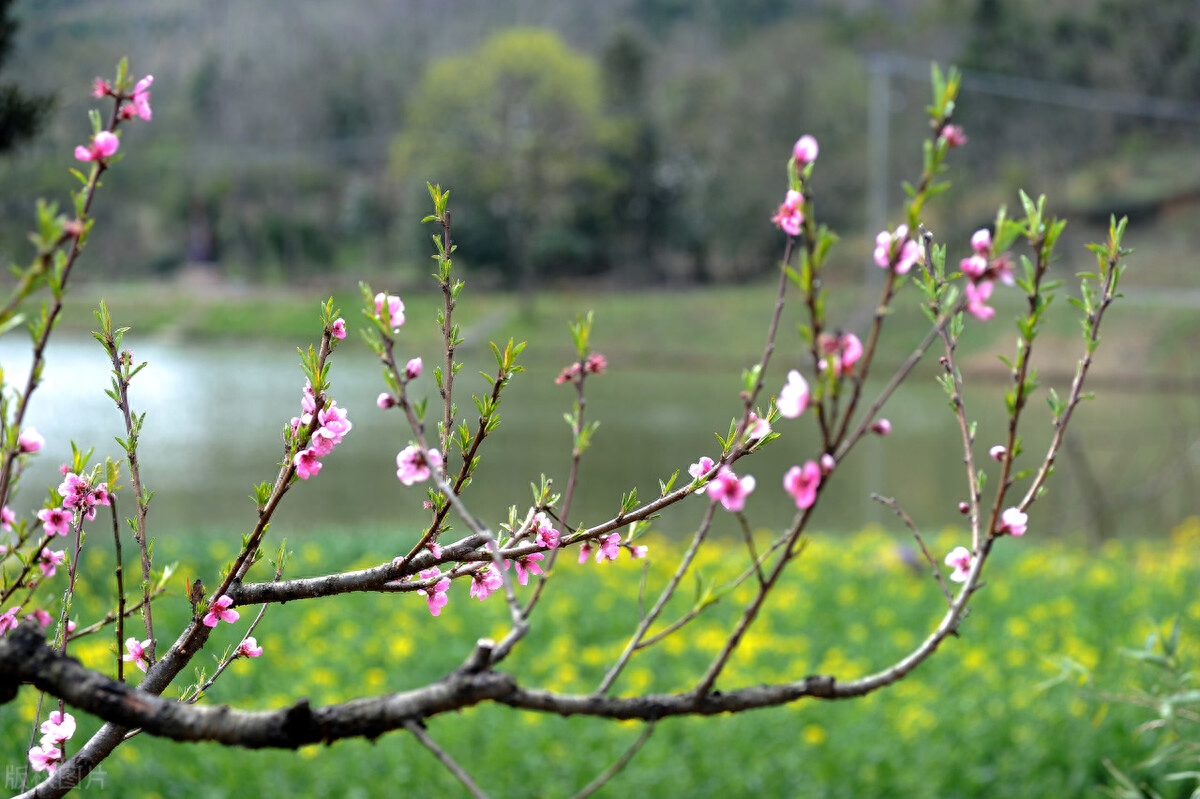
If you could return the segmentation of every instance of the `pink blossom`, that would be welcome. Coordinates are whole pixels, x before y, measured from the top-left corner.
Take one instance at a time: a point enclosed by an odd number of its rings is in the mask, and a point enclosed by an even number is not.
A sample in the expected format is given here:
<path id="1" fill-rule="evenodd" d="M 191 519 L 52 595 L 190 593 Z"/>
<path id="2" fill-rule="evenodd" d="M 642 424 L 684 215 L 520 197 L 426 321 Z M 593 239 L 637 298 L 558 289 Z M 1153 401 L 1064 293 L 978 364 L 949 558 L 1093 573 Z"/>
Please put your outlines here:
<path id="1" fill-rule="evenodd" d="M 854 333 L 846 333 L 836 336 L 822 333 L 818 340 L 818 348 L 829 356 L 833 356 L 834 374 L 839 377 L 851 371 L 863 353 L 863 347 L 859 338 Z M 823 371 L 828 368 L 829 359 L 823 358 L 818 363 L 818 368 Z"/>
<path id="2" fill-rule="evenodd" d="M 1001 535 L 1008 534 L 1017 537 L 1023 536 L 1025 534 L 1027 527 L 1028 516 L 1017 507 L 1008 507 L 1001 515 L 1001 523 L 996 535 Z"/>
<path id="3" fill-rule="evenodd" d="M 712 470 L 715 464 L 711 458 L 704 456 L 696 463 L 689 466 L 688 473 L 695 479 L 699 479 Z M 704 494 L 708 486 L 704 485 L 696 489 L 695 493 L 700 494 Z"/>
<path id="4" fill-rule="evenodd" d="M 395 399 L 387 392 L 383 392 L 378 395 L 376 402 L 377 406 L 381 409 L 388 409 L 396 405 Z"/>
<path id="5" fill-rule="evenodd" d="M 388 316 L 385 318 L 394 330 L 404 325 L 405 321 L 404 304 L 398 296 L 380 293 L 375 296 L 376 313 L 382 316 L 386 305 Z"/>
<path id="6" fill-rule="evenodd" d="M 311 414 L 315 413 L 317 409 L 316 398 L 310 380 L 306 379 L 302 392 L 301 404 L 303 413 L 302 417 L 302 421 L 305 425 L 311 421 Z"/>
<path id="7" fill-rule="evenodd" d="M 11 532 L 16 519 L 15 513 L 6 505 L 0 508 L 0 530 Z"/>
<path id="8" fill-rule="evenodd" d="M 1008 286 L 1013 286 L 1015 283 L 1013 264 L 1006 254 L 1002 254 L 993 261 L 992 266 L 992 272 L 1001 282 Z"/>
<path id="9" fill-rule="evenodd" d="M 896 274 L 903 275 L 907 273 L 920 257 L 920 248 L 916 241 L 908 238 L 908 226 L 902 224 L 892 233 L 881 231 L 876 238 L 876 247 L 873 254 L 874 259 L 877 265 L 884 269 L 893 268 Z"/>
<path id="10" fill-rule="evenodd" d="M 968 140 L 962 127 L 956 125 L 948 124 L 943 127 L 940 133 L 940 138 L 944 139 L 949 147 L 954 148 L 963 146 Z"/>
<path id="11" fill-rule="evenodd" d="M 591 374 L 601 374 L 607 369 L 607 360 L 604 355 L 597 353 L 593 353 L 586 358 L 584 365 L 584 372 Z"/>
<path id="12" fill-rule="evenodd" d="M 826 476 L 833 472 L 836 462 L 831 453 L 825 453 L 820 456 L 819 463 L 822 476 Z"/>
<path id="13" fill-rule="evenodd" d="M 774 224 L 790 236 L 796 236 L 800 234 L 804 220 L 803 208 L 804 198 L 799 191 L 790 190 L 786 193 L 784 202 L 780 205 L 776 213 L 771 219 Z"/>
<path id="14" fill-rule="evenodd" d="M 25 618 L 35 620 L 41 627 L 46 628 L 50 626 L 53 622 L 53 617 L 45 609 L 37 608 Z"/>
<path id="15" fill-rule="evenodd" d="M 765 419 L 758 418 L 755 413 L 751 412 L 747 420 L 746 435 L 747 440 L 752 441 L 760 440 L 766 436 L 772 431 L 769 422 Z"/>
<path id="16" fill-rule="evenodd" d="M 151 120 L 152 114 L 150 103 L 150 87 L 153 82 L 153 76 L 147 75 L 136 83 L 131 103 L 121 108 L 121 116 L 125 119 L 131 119 L 136 116 L 146 121 Z"/>
<path id="17" fill-rule="evenodd" d="M 964 547 L 960 546 L 954 549 L 946 556 L 945 561 L 946 565 L 953 567 L 954 571 L 950 576 L 950 579 L 955 582 L 964 582 L 968 579 L 973 563 L 974 559 L 971 552 Z"/>
<path id="18" fill-rule="evenodd" d="M 442 548 L 436 540 L 431 540 L 427 542 L 426 547 L 435 559 L 442 559 Z"/>
<path id="19" fill-rule="evenodd" d="M 988 261 L 986 257 L 979 254 L 960 260 L 960 268 L 964 275 L 976 282 L 983 278 L 987 271 L 988 267 Z"/>
<path id="20" fill-rule="evenodd" d="M 337 318 L 332 324 L 330 330 L 331 336 L 339 340 L 344 340 L 347 335 L 346 324 L 344 318 Z"/>
<path id="21" fill-rule="evenodd" d="M 578 563 L 582 564 L 586 563 L 591 553 L 592 549 L 590 542 L 584 542 L 581 546 L 578 558 Z"/>
<path id="22" fill-rule="evenodd" d="M 54 746 L 60 746 L 72 737 L 76 731 L 76 721 L 72 714 L 55 710 L 50 713 L 47 721 L 43 722 L 40 727 L 42 737 L 41 741 L 43 746 L 50 744 Z"/>
<path id="23" fill-rule="evenodd" d="M 555 381 L 556 385 L 560 385 L 577 380 L 583 372 L 578 362 L 574 362 L 561 370 L 560 374 L 556 377 Z"/>
<path id="24" fill-rule="evenodd" d="M 519 584 L 523 586 L 527 584 L 530 575 L 544 574 L 538 562 L 544 559 L 545 555 L 539 552 L 535 552 L 516 559 L 505 561 L 506 569 L 510 563 L 515 567 Z"/>
<path id="25" fill-rule="evenodd" d="M 42 449 L 45 443 L 44 437 L 33 427 L 29 427 L 22 431 L 18 439 L 19 453 L 35 453 Z"/>
<path id="26" fill-rule="evenodd" d="M 238 611 L 231 609 L 233 602 L 232 598 L 227 595 L 222 595 L 214 601 L 202 620 L 203 624 L 208 627 L 216 627 L 219 621 L 224 621 L 231 624 L 239 621 L 240 615 Z"/>
<path id="27" fill-rule="evenodd" d="M 885 437 L 891 433 L 892 426 L 889 420 L 885 418 L 875 421 L 871 426 L 871 431 L 881 437 Z"/>
<path id="28" fill-rule="evenodd" d="M 817 491 L 822 479 L 821 469 L 816 462 L 809 460 L 802 466 L 794 466 L 790 468 L 783 478 L 783 485 L 785 489 L 794 499 L 798 509 L 807 509 L 815 503 L 817 495 Z"/>
<path id="29" fill-rule="evenodd" d="M 405 367 L 405 375 L 408 380 L 413 380 L 421 375 L 423 368 L 423 360 L 419 357 L 414 357 L 408 361 Z"/>
<path id="30" fill-rule="evenodd" d="M 989 449 L 989 457 L 997 461 L 1002 461 L 1007 453 L 1006 447 L 1002 445 L 995 445 Z"/>
<path id="31" fill-rule="evenodd" d="M 314 433 L 334 440 L 334 443 L 340 443 L 342 437 L 352 429 L 353 425 L 348 419 L 348 410 L 344 408 L 338 408 L 335 401 L 326 408 L 318 412 L 317 417 L 321 427 Z"/>
<path id="32" fill-rule="evenodd" d="M 966 310 L 980 320 L 987 321 L 995 315 L 995 308 L 985 305 L 993 292 L 993 283 L 989 281 L 983 281 L 977 284 L 968 283 L 965 288 L 965 294 L 967 301 Z"/>
<path id="33" fill-rule="evenodd" d="M 470 597 L 483 601 L 503 585 L 503 578 L 493 565 L 489 564 L 488 566 L 473 573 L 469 593 Z"/>
<path id="34" fill-rule="evenodd" d="M 638 559 L 645 558 L 648 554 L 648 547 L 644 545 L 637 545 L 629 547 L 632 559 Z"/>
<path id="35" fill-rule="evenodd" d="M 787 418 L 795 418 L 801 415 L 808 405 L 810 395 L 808 383 L 798 370 L 791 370 L 788 374 L 788 378 L 776 401 L 776 405 L 781 415 Z"/>
<path id="36" fill-rule="evenodd" d="M 971 245 L 977 254 L 986 258 L 991 253 L 992 245 L 992 241 L 991 232 L 986 228 L 981 228 L 974 233 L 971 238 Z"/>
<path id="37" fill-rule="evenodd" d="M 64 536 L 68 534 L 72 521 L 72 514 L 64 508 L 40 509 L 37 514 L 37 518 L 43 522 L 46 534 L 50 536 L 57 534 Z"/>
<path id="38" fill-rule="evenodd" d="M 333 451 L 337 443 L 340 443 L 341 437 L 334 435 L 324 428 L 319 428 L 314 433 L 310 441 L 309 449 L 319 458 L 324 457 Z"/>
<path id="39" fill-rule="evenodd" d="M 29 763 L 35 772 L 47 771 L 52 776 L 56 771 L 57 767 L 62 760 L 63 754 L 59 748 L 43 744 L 30 748 L 28 755 Z"/>
<path id="40" fill-rule="evenodd" d="M 814 162 L 817 158 L 819 150 L 817 139 L 810 135 L 804 135 L 795 142 L 793 149 L 793 155 L 798 165 L 802 166 Z"/>
<path id="41" fill-rule="evenodd" d="M 135 638 L 131 637 L 126 640 L 125 645 L 128 653 L 122 656 L 122 661 L 133 663 L 143 672 L 147 672 L 149 664 L 148 657 L 148 651 L 152 643 L 152 639 L 147 639 L 140 642 Z M 216 626 L 215 618 L 212 624 L 208 624 L 207 615 L 205 618 L 205 624 L 209 626 Z"/>
<path id="42" fill-rule="evenodd" d="M 0 615 L 0 635 L 5 635 L 8 631 L 17 627 L 19 623 L 16 618 L 21 608 L 15 605 Z"/>
<path id="43" fill-rule="evenodd" d="M 543 546 L 549 549 L 554 549 L 558 547 L 561 533 L 553 528 L 548 516 L 544 512 L 540 512 L 535 515 L 531 526 L 531 530 L 534 534 L 538 543 Z"/>
<path id="44" fill-rule="evenodd" d="M 297 475 L 302 479 L 306 480 L 318 474 L 322 467 L 322 464 L 319 459 L 320 454 L 316 448 L 310 447 L 300 451 L 296 454 L 293 460 Z"/>
<path id="45" fill-rule="evenodd" d="M 64 499 L 64 507 L 73 508 L 85 504 L 85 498 L 91 488 L 86 480 L 73 472 L 68 472 L 58 487 L 57 491 Z"/>
<path id="46" fill-rule="evenodd" d="M 418 594 L 425 597 L 431 614 L 436 617 L 448 603 L 447 593 L 452 581 L 447 577 L 443 577 L 430 588 L 422 588 L 417 590 Z M 436 566 L 420 572 L 420 579 L 425 580 L 433 579 L 442 574 Z"/>
<path id="47" fill-rule="evenodd" d="M 749 475 L 739 479 L 734 472 L 727 467 L 723 467 L 716 476 L 707 486 L 709 496 L 715 501 L 720 501 L 727 511 L 735 512 L 743 510 L 746 497 L 754 490 L 756 482 L 754 477 Z"/>
<path id="48" fill-rule="evenodd" d="M 97 77 L 94 80 L 91 95 L 95 98 L 99 99 L 113 94 L 113 89 L 103 78 Z"/>
<path id="49" fill-rule="evenodd" d="M 114 155 L 119 146 L 119 138 L 110 131 L 101 131 L 96 133 L 90 146 L 76 146 L 74 153 L 76 159 L 85 162 L 102 160 Z"/>
<path id="50" fill-rule="evenodd" d="M 619 533 L 612 533 L 607 536 L 603 537 L 597 541 L 596 559 L 598 563 L 602 563 L 606 560 L 613 561 L 617 560 L 620 550 L 620 543 L 621 539 Z"/>
<path id="51" fill-rule="evenodd" d="M 61 550 L 56 551 L 52 551 L 47 548 L 43 548 L 40 553 L 38 565 L 42 572 L 44 577 L 50 577 L 54 576 L 58 565 L 62 565 L 66 560 L 65 551 Z"/>
<path id="52" fill-rule="evenodd" d="M 262 655 L 264 651 L 262 647 L 258 645 L 255 637 L 251 636 L 244 639 L 239 645 L 234 655 L 250 658 L 256 658 Z"/>
<path id="53" fill-rule="evenodd" d="M 429 479 L 433 470 L 441 467 L 443 461 L 440 452 L 436 449 L 430 449 L 427 453 L 415 445 L 411 445 L 398 453 L 396 460 L 397 466 L 397 477 L 403 485 L 409 486 Z"/>

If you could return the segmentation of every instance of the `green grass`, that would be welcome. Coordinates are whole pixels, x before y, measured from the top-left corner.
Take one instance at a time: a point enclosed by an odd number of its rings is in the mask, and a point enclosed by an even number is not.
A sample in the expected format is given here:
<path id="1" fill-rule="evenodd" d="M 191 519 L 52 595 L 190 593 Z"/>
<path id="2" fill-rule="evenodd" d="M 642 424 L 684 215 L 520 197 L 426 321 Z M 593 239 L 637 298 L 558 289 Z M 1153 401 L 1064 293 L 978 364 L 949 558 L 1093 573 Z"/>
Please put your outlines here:
<path id="1" fill-rule="evenodd" d="M 1113 543 L 1098 553 L 1026 539 L 1002 541 L 983 589 L 960 633 L 907 680 L 864 699 L 832 703 L 813 701 L 732 717 L 664 720 L 641 752 L 601 795 L 669 796 L 942 797 L 1060 797 L 1089 795 L 1104 780 L 1103 757 L 1129 768 L 1147 753 L 1151 741 L 1132 736 L 1139 717 L 1127 707 L 1102 705 L 1077 684 L 1043 688 L 1059 671 L 1052 659 L 1066 656 L 1094 670 L 1111 686 L 1131 667 L 1114 653 L 1118 646 L 1137 646 L 1158 621 L 1179 612 L 1191 657 L 1197 655 L 1200 520 L 1189 520 L 1170 543 Z M 499 596 L 478 604 L 457 584 L 440 618 L 431 618 L 420 598 L 410 594 L 349 596 L 272 607 L 257 634 L 265 656 L 236 663 L 204 700 L 250 708 L 279 708 L 304 695 L 321 704 L 422 685 L 461 663 L 476 638 L 503 634 L 506 611 Z M 845 539 L 816 536 L 718 684 L 724 689 L 824 672 L 848 679 L 881 668 L 928 633 L 945 602 L 926 572 L 913 572 L 897 555 L 902 540 L 869 531 Z M 462 789 L 410 736 L 397 731 L 373 743 L 354 740 L 289 752 L 231 750 L 137 737 L 105 763 L 106 785 L 122 795 L 183 797 L 464 795 Z M 429 720 L 428 731 L 495 797 L 571 795 L 616 759 L 639 734 L 640 726 L 589 719 L 561 719 L 486 705 Z M 560 563 L 529 637 L 503 666 L 524 684 L 574 692 L 591 691 L 635 623 L 638 563 L 577 565 L 570 552 Z M 615 688 L 617 694 L 685 689 L 710 660 L 748 589 L 741 588 L 684 631 L 635 659 Z M 182 557 L 174 593 L 155 612 L 164 641 L 188 613 L 181 586 L 197 574 L 214 581 L 214 566 L 232 556 L 232 543 L 200 536 L 159 542 L 159 558 Z M 293 576 L 377 563 L 395 544 L 380 532 L 306 539 L 294 544 Z M 15 704 L 0 708 L 3 747 L 13 764 L 24 755 L 37 696 L 27 688 Z M 703 557 L 699 568 L 710 579 L 728 574 L 745 560 L 743 549 L 718 544 Z M 651 543 L 650 590 L 663 583 L 683 545 L 657 539 Z M 78 642 L 72 651 L 90 666 L 112 670 L 112 637 L 107 634 Z M 84 568 L 102 579 L 110 559 L 99 549 L 85 558 Z M 222 624 L 208 647 L 214 653 L 236 641 L 236 629 Z M 84 622 L 103 609 L 94 595 L 79 604 Z M 932 544 L 939 554 L 962 540 L 949 531 Z M 90 719 L 80 723 L 83 735 L 96 727 Z"/>

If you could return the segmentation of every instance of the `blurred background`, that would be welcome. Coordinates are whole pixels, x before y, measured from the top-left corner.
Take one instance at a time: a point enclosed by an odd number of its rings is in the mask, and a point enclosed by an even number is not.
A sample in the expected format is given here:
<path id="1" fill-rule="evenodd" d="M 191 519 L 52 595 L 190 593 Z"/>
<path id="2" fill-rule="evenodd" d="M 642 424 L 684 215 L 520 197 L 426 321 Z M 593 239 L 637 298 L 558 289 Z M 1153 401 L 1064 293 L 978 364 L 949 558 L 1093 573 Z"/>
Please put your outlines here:
<path id="1" fill-rule="evenodd" d="M 1161 534 L 1196 508 L 1200 432 L 1196 345 L 1200 331 L 1200 7 L 1189 0 L 1050 0 L 1038 3 L 995 0 L 619 0 L 319 1 L 42 0 L 0 3 L 17 27 L 0 30 L 1 84 L 16 84 L 42 125 L 0 156 L 0 260 L 25 263 L 36 197 L 67 201 L 71 149 L 87 137 L 90 81 L 128 54 L 134 75 L 153 74 L 153 121 L 123 127 L 122 163 L 107 175 L 67 320 L 32 420 L 51 442 L 26 482 L 48 483 L 73 440 L 109 453 L 119 418 L 100 392 L 107 384 L 102 353 L 86 333 L 99 297 L 133 330 L 126 344 L 152 365 L 134 384 L 134 402 L 150 412 L 143 440 L 156 506 L 151 519 L 164 527 L 245 525 L 253 516 L 249 485 L 273 476 L 281 427 L 296 411 L 302 379 L 290 353 L 318 336 L 316 301 L 334 293 L 355 328 L 358 279 L 403 295 L 411 308 L 404 343 L 431 366 L 437 358 L 425 181 L 450 187 L 458 268 L 469 286 L 459 309 L 468 339 L 463 387 L 479 392 L 489 338 L 534 341 L 475 490 L 478 512 L 497 520 L 542 472 L 565 479 L 571 442 L 561 417 L 572 397 L 551 380 L 571 357 L 565 323 L 577 313 L 596 308 L 595 347 L 609 357 L 611 372 L 593 383 L 589 412 L 604 422 L 586 464 L 577 522 L 613 514 L 630 484 L 655 494 L 658 480 L 710 453 L 737 408 L 738 373 L 758 357 L 783 237 L 768 221 L 785 188 L 784 166 L 794 139 L 809 132 L 822 143 L 814 186 L 819 217 L 843 236 L 828 267 L 836 324 L 863 333 L 877 275 L 868 255 L 875 232 L 899 222 L 904 180 L 918 176 L 931 60 L 965 69 L 957 117 L 970 141 L 950 156 L 952 189 L 931 204 L 927 223 L 955 259 L 969 254 L 968 237 L 1025 189 L 1071 220 L 1055 271 L 1069 282 L 1094 262 L 1084 243 L 1104 237 L 1110 214 L 1130 216 L 1131 267 L 1096 366 L 1097 401 L 1083 406 L 1047 498 L 1034 512 L 1035 530 L 1090 539 Z M 868 500 L 870 490 L 897 497 L 924 528 L 955 524 L 963 483 L 953 421 L 927 364 L 886 412 L 896 428 L 892 438 L 867 442 L 823 505 L 820 525 L 835 531 L 895 520 Z M 378 370 L 355 334 L 334 366 L 334 393 L 358 426 L 318 479 L 303 487 L 282 522 L 299 530 L 351 525 L 351 518 L 390 525 L 413 511 L 418 495 L 395 486 L 390 459 L 409 439 L 398 418 L 375 410 Z M 994 321 L 969 330 L 962 352 L 983 442 L 1002 428 L 1004 368 L 991 353 L 1011 351 L 1017 297 L 1007 294 Z M 813 453 L 807 424 L 781 422 L 787 435 L 746 468 L 760 477 L 754 524 L 780 526 L 792 513 L 777 475 Z M 1066 313 L 1037 343 L 1043 385 L 1068 386 L 1081 343 Z M 888 329 L 879 375 L 909 352 L 924 330 L 910 291 Z M 771 372 L 771 391 L 802 361 L 791 315 Z M 1050 433 L 1039 399 L 1025 439 L 1032 460 Z M 0 341 L 9 376 L 19 373 L 24 342 L 17 332 Z M 685 532 L 700 503 L 664 525 Z M 26 490 L 22 504 L 40 505 L 40 490 Z"/>

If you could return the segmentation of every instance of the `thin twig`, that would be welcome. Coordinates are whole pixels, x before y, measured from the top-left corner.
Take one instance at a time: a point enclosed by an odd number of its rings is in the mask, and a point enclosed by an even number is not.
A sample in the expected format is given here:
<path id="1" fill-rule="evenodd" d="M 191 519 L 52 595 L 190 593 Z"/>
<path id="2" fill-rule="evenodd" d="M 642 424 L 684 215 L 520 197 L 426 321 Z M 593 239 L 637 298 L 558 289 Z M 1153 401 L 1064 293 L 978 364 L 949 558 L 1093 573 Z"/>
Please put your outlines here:
<path id="1" fill-rule="evenodd" d="M 116 494 L 110 493 L 110 506 L 115 552 L 115 571 L 116 589 L 118 605 L 115 622 L 117 681 L 124 681 L 123 671 L 124 661 L 120 654 L 123 646 L 125 606 L 125 594 L 123 582 L 123 566 L 122 551 L 119 530 L 119 515 Z"/>
<path id="2" fill-rule="evenodd" d="M 404 723 L 404 727 L 427 749 L 431 752 L 454 777 L 459 780 L 468 791 L 477 799 L 487 799 L 487 795 L 481 790 L 470 776 L 447 752 L 437 745 L 427 733 L 420 722 L 409 720 Z"/>
<path id="3" fill-rule="evenodd" d="M 652 722 L 646 724 L 641 734 L 616 762 L 590 782 L 573 797 L 573 799 L 585 799 L 593 794 L 610 781 L 627 765 L 649 739 L 656 727 L 656 722 Z"/>
<path id="4" fill-rule="evenodd" d="M 945 583 L 940 568 L 928 550 L 915 524 L 909 515 L 905 512 L 894 498 L 886 497 L 876 493 L 872 493 L 871 498 L 888 507 L 900 517 L 913 534 L 926 560 L 929 564 L 933 574 L 949 604 L 953 604 L 953 594 Z"/>
<path id="5" fill-rule="evenodd" d="M 737 516 L 756 576 L 757 575 L 760 587 L 765 584 L 765 578 L 756 552 L 752 533 L 750 529 L 748 521 L 744 513 L 739 511 Z"/>
<path id="6" fill-rule="evenodd" d="M 595 691 L 596 695 L 603 694 L 609 690 L 636 650 L 642 638 L 650 627 L 657 619 L 673 596 L 679 584 L 687 573 L 710 529 L 714 514 L 716 503 L 711 501 L 688 549 L 684 554 L 672 577 L 661 593 L 652 609 L 641 620 L 622 653 L 609 669 Z"/>

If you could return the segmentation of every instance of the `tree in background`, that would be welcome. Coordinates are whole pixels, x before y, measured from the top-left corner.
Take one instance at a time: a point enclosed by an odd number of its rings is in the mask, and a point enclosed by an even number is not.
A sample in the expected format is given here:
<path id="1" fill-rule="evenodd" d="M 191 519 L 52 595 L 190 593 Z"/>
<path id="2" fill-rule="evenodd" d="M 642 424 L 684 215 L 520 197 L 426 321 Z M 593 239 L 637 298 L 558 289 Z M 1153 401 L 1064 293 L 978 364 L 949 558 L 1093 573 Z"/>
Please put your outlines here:
<path id="1" fill-rule="evenodd" d="M 0 154 L 6 153 L 34 137 L 45 123 L 53 106 L 53 97 L 49 95 L 31 95 L 23 92 L 16 83 L 0 83 Z M 4 65 L 14 45 L 14 38 L 19 25 L 12 15 L 13 0 L 0 0 L 0 69 Z"/>
<path id="2" fill-rule="evenodd" d="M 531 288 L 534 276 L 578 269 L 594 257 L 592 243 L 571 226 L 581 198 L 602 190 L 612 181 L 601 156 L 605 120 L 602 115 L 603 85 L 598 67 L 591 59 L 570 50 L 556 34 L 547 30 L 513 29 L 493 36 L 473 52 L 436 61 L 429 67 L 407 109 L 405 130 L 394 143 L 392 161 L 406 196 L 423 193 L 426 180 L 465 187 L 456 194 L 456 238 L 485 265 L 499 269 L 509 287 Z"/>

